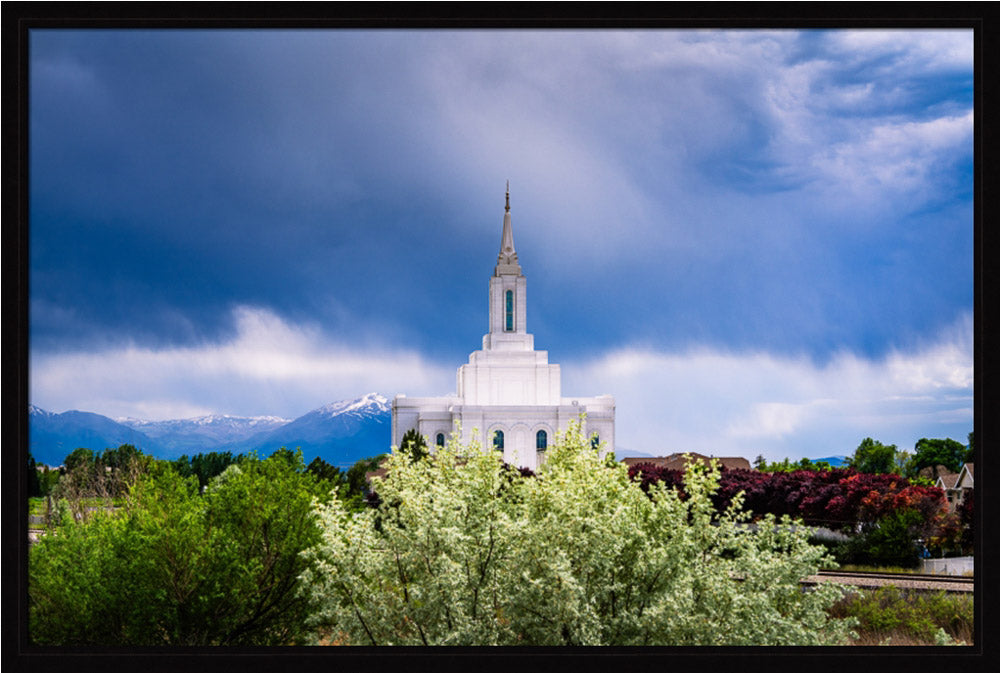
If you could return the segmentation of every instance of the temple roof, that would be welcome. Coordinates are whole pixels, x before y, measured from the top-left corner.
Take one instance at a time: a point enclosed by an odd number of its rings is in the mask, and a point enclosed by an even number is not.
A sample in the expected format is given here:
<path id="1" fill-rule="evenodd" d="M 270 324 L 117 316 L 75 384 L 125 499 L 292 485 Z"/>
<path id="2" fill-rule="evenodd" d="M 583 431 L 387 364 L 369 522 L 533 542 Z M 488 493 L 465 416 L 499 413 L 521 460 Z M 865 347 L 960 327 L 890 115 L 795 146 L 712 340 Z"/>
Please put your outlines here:
<path id="1" fill-rule="evenodd" d="M 509 198 L 509 182 L 508 182 L 500 250 L 495 271 L 495 275 L 521 275 L 521 270 L 514 244 L 511 221 Z"/>

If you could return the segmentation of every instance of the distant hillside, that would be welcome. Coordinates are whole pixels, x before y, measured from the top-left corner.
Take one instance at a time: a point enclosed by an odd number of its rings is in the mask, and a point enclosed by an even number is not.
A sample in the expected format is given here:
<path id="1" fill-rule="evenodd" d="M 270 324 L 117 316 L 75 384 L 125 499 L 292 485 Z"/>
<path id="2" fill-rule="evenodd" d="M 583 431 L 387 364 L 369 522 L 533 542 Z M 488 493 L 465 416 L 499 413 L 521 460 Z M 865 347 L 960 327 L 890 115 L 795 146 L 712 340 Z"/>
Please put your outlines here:
<path id="1" fill-rule="evenodd" d="M 830 466 L 835 468 L 845 466 L 846 463 L 849 457 L 847 456 L 833 456 L 821 458 L 810 459 L 813 463 L 824 461 L 822 462 L 827 462 Z"/>
<path id="2" fill-rule="evenodd" d="M 292 449 L 301 447 L 306 463 L 318 456 L 335 466 L 348 467 L 360 459 L 390 451 L 391 408 L 387 398 L 377 393 L 371 393 L 356 399 L 335 402 L 313 410 L 293 420 L 273 416 L 243 417 L 216 415 L 187 419 L 156 421 L 128 418 L 114 420 L 98 414 L 79 411 L 52 413 L 31 405 L 29 409 L 29 447 L 36 462 L 58 466 L 70 452 L 79 447 L 90 448 L 96 452 L 125 443 L 134 444 L 145 453 L 164 459 L 173 459 L 185 454 L 230 451 L 235 454 L 257 451 L 259 455 L 266 456 L 282 446 Z"/>
<path id="3" fill-rule="evenodd" d="M 615 450 L 615 456 L 619 459 L 629 457 L 639 457 L 644 458 L 651 457 L 655 457 L 654 454 L 628 449 L 624 447 L 618 446 Z"/>
<path id="4" fill-rule="evenodd" d="M 125 443 L 130 443 L 155 456 L 163 447 L 139 430 L 124 425 L 98 414 L 74 410 L 61 413 L 52 413 L 31 405 L 29 409 L 29 448 L 36 462 L 53 466 L 61 464 L 64 458 L 76 448 L 85 447 L 99 453 L 106 448 L 113 448 Z"/>

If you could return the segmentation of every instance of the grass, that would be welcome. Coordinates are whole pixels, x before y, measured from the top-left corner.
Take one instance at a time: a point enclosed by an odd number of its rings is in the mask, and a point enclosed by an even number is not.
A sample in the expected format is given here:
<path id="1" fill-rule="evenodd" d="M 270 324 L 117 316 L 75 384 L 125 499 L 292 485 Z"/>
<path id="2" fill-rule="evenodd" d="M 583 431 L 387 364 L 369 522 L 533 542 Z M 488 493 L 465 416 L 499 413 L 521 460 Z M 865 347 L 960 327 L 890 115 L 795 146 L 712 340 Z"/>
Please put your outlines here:
<path id="1" fill-rule="evenodd" d="M 33 497 L 29 499 L 29 516 L 40 516 L 45 514 L 46 510 L 46 498 L 42 497 Z"/>
<path id="2" fill-rule="evenodd" d="M 48 509 L 47 497 L 32 497 L 28 499 L 29 511 L 29 516 L 46 516 Z M 86 508 L 98 508 L 103 509 L 108 506 L 108 500 L 103 498 L 93 497 L 82 499 L 82 506 Z M 111 507 L 118 508 L 124 506 L 125 499 L 120 497 L 111 499 Z M 53 498 L 52 505 L 54 514 L 56 513 L 57 505 L 57 501 Z"/>
<path id="3" fill-rule="evenodd" d="M 886 585 L 875 591 L 864 591 L 855 593 L 843 599 L 830 609 L 830 617 L 855 617 L 859 620 L 857 645 L 937 645 L 939 629 L 957 644 L 972 644 L 974 619 L 972 596 L 942 592 L 931 593 L 902 590 L 892 585 Z"/>
<path id="4" fill-rule="evenodd" d="M 919 574 L 921 571 L 915 568 L 904 568 L 896 566 L 876 566 L 853 564 L 843 564 L 838 567 L 837 570 L 848 572 L 872 572 L 887 573 L 910 574 Z"/>

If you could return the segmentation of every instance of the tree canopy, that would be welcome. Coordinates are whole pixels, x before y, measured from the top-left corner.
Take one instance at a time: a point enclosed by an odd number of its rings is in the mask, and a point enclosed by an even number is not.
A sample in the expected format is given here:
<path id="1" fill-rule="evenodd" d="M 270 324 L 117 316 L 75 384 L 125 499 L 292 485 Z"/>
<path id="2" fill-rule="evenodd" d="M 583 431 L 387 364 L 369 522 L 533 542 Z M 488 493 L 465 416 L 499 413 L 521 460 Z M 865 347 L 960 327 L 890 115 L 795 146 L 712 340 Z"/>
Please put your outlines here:
<path id="1" fill-rule="evenodd" d="M 950 438 L 942 439 L 934 439 L 922 438 L 915 443 L 915 453 L 913 459 L 913 467 L 917 471 L 926 467 L 932 467 L 936 470 L 936 466 L 941 465 L 953 472 L 958 472 L 965 461 L 967 451 L 965 446 L 959 442 Z"/>
<path id="2" fill-rule="evenodd" d="M 862 473 L 877 474 L 888 474 L 896 472 L 898 468 L 896 461 L 897 447 L 893 445 L 885 445 L 867 436 L 859 445 L 848 462 L 849 466 Z"/>

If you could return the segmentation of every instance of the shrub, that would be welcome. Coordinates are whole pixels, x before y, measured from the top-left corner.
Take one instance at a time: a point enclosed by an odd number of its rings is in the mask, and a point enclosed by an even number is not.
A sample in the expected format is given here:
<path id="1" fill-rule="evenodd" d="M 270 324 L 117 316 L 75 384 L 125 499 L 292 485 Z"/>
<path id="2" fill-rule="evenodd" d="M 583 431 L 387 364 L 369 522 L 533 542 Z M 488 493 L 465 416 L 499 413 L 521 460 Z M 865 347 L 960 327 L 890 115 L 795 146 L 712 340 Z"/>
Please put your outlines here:
<path id="1" fill-rule="evenodd" d="M 319 507 L 322 541 L 305 554 L 314 562 L 303 578 L 316 607 L 315 624 L 354 644 L 533 645 L 759 645 L 838 644 L 848 640 L 850 621 L 828 618 L 826 611 L 843 590 L 830 584 L 803 592 L 798 582 L 828 561 L 821 548 L 808 544 L 806 531 L 766 515 L 755 529 L 746 528 L 738 497 L 732 507 L 717 513 L 710 498 L 718 487 L 719 473 L 693 465 L 685 475 L 685 499 L 661 484 L 648 484 L 649 496 L 630 478 L 624 465 L 603 460 L 575 424 L 549 448 L 546 461 L 532 478 L 499 468 L 495 453 L 453 442 L 418 462 L 397 451 L 389 457 L 377 507 L 351 514 L 337 499 Z"/>
<path id="2" fill-rule="evenodd" d="M 89 522 L 66 524 L 31 547 L 29 554 L 29 637 L 35 645 L 278 645 L 295 643 L 305 639 L 309 603 L 295 590 L 306 563 L 300 552 L 320 539 L 313 509 L 314 498 L 330 498 L 312 475 L 305 472 L 299 452 L 292 461 L 280 455 L 262 461 L 252 457 L 230 466 L 200 494 L 196 476 L 182 477 L 168 464 L 160 463 L 133 488 L 130 509 L 116 513 L 99 513 Z"/>
<path id="3" fill-rule="evenodd" d="M 974 613 L 972 596 L 949 594 L 944 592 L 930 593 L 906 592 L 893 585 L 888 585 L 873 591 L 855 593 L 835 604 L 830 611 L 831 616 L 838 618 L 855 617 L 858 621 L 858 631 L 864 641 L 875 643 L 887 642 L 891 643 L 936 644 L 941 630 L 949 639 L 963 643 L 972 643 Z"/>

